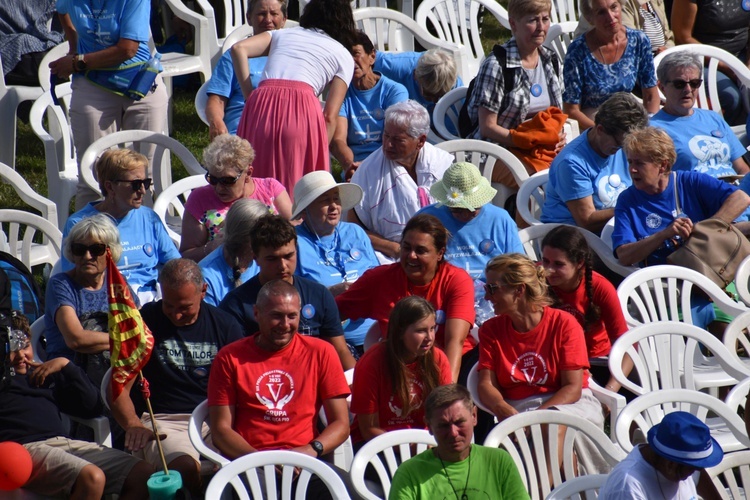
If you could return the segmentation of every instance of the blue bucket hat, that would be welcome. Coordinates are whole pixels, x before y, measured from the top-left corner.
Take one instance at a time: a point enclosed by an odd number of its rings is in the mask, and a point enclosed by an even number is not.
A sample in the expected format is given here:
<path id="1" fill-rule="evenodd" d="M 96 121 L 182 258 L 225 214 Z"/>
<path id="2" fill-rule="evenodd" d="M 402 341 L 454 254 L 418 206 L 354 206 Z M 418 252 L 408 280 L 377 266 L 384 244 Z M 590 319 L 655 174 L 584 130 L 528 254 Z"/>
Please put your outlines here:
<path id="1" fill-rule="evenodd" d="M 648 431 L 647 440 L 651 448 L 657 455 L 674 462 L 696 468 L 703 468 L 715 466 L 721 462 L 723 457 L 723 450 L 717 441 L 711 437 L 709 428 L 695 416 L 686 412 L 678 411 L 667 414 L 660 423 L 654 426 Z"/>

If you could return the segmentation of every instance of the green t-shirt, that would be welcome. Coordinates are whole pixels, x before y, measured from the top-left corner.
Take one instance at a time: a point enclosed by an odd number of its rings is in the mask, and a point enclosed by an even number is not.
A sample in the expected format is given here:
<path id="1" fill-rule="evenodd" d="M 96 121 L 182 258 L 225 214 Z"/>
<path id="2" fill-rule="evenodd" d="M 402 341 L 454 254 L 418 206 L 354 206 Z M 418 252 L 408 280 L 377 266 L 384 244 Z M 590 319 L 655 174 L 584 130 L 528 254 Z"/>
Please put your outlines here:
<path id="1" fill-rule="evenodd" d="M 392 482 L 388 500 L 455 500 L 463 495 L 465 485 L 467 500 L 516 500 L 529 499 L 529 495 L 524 486 L 519 473 L 510 455 L 504 450 L 476 445 L 472 445 L 470 457 L 471 461 L 471 471 L 467 483 L 467 475 L 469 471 L 469 459 L 458 462 L 445 462 L 445 472 L 440 461 L 431 450 L 427 450 L 405 462 L 398 468 Z M 447 471 L 451 483 L 446 476 Z"/>

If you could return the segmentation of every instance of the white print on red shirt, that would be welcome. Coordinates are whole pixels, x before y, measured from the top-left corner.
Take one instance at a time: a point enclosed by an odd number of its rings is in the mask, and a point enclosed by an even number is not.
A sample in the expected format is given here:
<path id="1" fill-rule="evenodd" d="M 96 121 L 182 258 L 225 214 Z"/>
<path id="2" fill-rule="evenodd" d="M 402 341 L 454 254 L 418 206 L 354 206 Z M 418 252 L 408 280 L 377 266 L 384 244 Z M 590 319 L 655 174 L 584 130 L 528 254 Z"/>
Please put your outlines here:
<path id="1" fill-rule="evenodd" d="M 294 381 L 290 374 L 282 370 L 274 369 L 264 373 L 257 379 L 255 391 L 257 399 L 268 408 L 263 420 L 274 422 L 288 422 L 289 418 L 286 411 L 283 408 L 291 401 L 294 396 Z"/>
<path id="2" fill-rule="evenodd" d="M 541 386 L 546 383 L 549 375 L 544 358 L 535 352 L 527 352 L 520 356 L 512 365 L 510 375 L 512 381 L 519 383 L 524 383 L 528 385 L 537 385 Z"/>
<path id="3" fill-rule="evenodd" d="M 424 392 L 424 386 L 422 382 L 418 380 L 413 380 L 409 390 L 410 406 L 412 410 L 421 407 L 422 403 L 422 395 Z M 391 396 L 388 404 L 391 411 L 398 419 L 389 419 L 389 425 L 393 425 L 397 420 L 403 418 L 402 416 L 403 408 L 396 406 L 394 402 L 395 400 L 395 394 Z M 412 417 L 405 417 L 410 419 Z"/>

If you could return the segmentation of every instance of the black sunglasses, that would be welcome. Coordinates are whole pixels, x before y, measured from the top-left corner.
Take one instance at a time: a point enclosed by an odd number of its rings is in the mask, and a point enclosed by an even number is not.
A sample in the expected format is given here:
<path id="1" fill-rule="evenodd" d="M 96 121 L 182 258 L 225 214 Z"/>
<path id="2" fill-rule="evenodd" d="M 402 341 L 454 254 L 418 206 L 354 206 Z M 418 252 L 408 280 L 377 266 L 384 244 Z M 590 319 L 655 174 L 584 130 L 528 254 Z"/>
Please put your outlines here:
<path id="1" fill-rule="evenodd" d="M 103 243 L 98 243 L 90 245 L 86 245 L 79 243 L 71 243 L 71 253 L 75 256 L 85 256 L 87 252 L 93 257 L 99 257 L 103 255 L 106 251 L 107 245 Z"/>
<path id="2" fill-rule="evenodd" d="M 124 180 L 115 180 L 112 182 L 123 183 L 130 183 L 132 190 L 136 192 L 140 191 L 142 186 L 147 190 L 149 189 L 152 183 L 152 178 L 144 178 L 146 179 Z"/>
<path id="3" fill-rule="evenodd" d="M 495 291 L 496 290 L 502 287 L 502 285 L 496 284 L 485 284 L 484 287 L 486 294 L 491 296 L 494 295 Z"/>
<path id="4" fill-rule="evenodd" d="M 235 184 L 240 178 L 244 172 L 242 172 L 235 177 L 228 176 L 226 177 L 220 177 L 212 176 L 208 171 L 205 175 L 206 180 L 210 185 L 214 186 L 220 183 L 220 184 L 230 186 Z"/>
<path id="5" fill-rule="evenodd" d="M 680 90 L 685 88 L 689 84 L 693 90 L 700 88 L 702 84 L 703 80 L 701 79 L 693 79 L 688 81 L 684 80 L 672 80 L 667 82 L 670 83 L 677 89 Z"/>

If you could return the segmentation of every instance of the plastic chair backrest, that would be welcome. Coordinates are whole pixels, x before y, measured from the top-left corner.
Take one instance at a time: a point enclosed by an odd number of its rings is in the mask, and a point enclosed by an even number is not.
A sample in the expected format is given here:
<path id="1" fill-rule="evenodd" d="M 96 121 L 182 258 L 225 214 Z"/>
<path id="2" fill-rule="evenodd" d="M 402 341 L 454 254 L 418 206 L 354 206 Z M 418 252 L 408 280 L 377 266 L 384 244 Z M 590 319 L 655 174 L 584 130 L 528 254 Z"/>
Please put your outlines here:
<path id="1" fill-rule="evenodd" d="M 444 140 L 460 140 L 461 138 L 448 129 L 447 122 L 452 125 L 453 130 L 458 131 L 458 119 L 460 111 L 464 103 L 468 88 L 466 87 L 458 87 L 445 94 L 435 105 L 433 112 L 433 123 L 438 135 Z"/>
<path id="2" fill-rule="evenodd" d="M 170 237 L 179 249 L 181 239 L 181 222 L 184 215 L 184 206 L 191 192 L 200 187 L 208 185 L 204 175 L 192 175 L 175 182 L 161 192 L 154 202 L 153 209 L 160 218 L 165 226 Z"/>
<path id="3" fill-rule="evenodd" d="M 199 404 L 192 413 L 189 422 L 188 433 L 191 443 L 201 456 L 222 467 L 230 463 L 230 460 L 223 456 L 206 445 L 201 432 L 203 424 L 209 422 L 209 413 L 207 400 Z"/>
<path id="4" fill-rule="evenodd" d="M 545 500 L 566 500 L 570 499 L 577 500 L 590 499 L 597 498 L 599 489 L 605 484 L 608 477 L 608 474 L 591 474 L 570 479 L 561 485 L 552 490 Z"/>
<path id="5" fill-rule="evenodd" d="M 517 208 L 520 215 L 530 225 L 537 225 L 542 223 L 539 219 L 545 199 L 545 188 L 549 178 L 549 170 L 544 170 L 534 174 L 519 185 L 519 189 L 516 200 Z"/>

